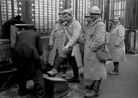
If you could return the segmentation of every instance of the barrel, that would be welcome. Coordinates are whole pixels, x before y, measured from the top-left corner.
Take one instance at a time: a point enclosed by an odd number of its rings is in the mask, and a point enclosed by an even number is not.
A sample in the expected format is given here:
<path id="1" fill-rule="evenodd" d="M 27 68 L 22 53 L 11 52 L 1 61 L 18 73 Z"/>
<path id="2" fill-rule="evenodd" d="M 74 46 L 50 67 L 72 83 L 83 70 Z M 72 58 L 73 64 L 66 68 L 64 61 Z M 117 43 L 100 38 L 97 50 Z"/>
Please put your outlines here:
<path id="1" fill-rule="evenodd" d="M 11 57 L 11 53 L 10 40 L 8 39 L 0 39 L 0 61 L 8 61 Z"/>

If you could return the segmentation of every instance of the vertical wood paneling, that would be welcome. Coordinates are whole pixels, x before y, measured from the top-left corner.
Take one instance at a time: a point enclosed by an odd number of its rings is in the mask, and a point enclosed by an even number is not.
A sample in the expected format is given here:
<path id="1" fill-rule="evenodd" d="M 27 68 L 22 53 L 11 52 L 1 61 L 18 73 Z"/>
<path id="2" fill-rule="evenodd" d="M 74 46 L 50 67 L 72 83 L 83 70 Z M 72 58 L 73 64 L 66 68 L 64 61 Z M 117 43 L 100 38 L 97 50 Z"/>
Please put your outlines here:
<path id="1" fill-rule="evenodd" d="M 1 11 L 2 13 L 1 8 L 1 0 L 0 1 L 0 29 L 1 31 L 2 23 L 2 16 Z"/>
<path id="2" fill-rule="evenodd" d="M 104 14 L 102 16 L 104 17 L 105 6 L 107 6 L 108 5 L 104 4 L 107 0 L 69 0 L 71 1 L 67 0 L 0 0 L 0 5 L 4 4 L 5 7 L 6 5 L 6 9 L 2 6 L 1 5 L 0 12 L 0 19 L 1 23 L 0 23 L 2 26 L 2 21 L 4 22 L 11 17 L 10 14 L 13 17 L 17 15 L 18 14 L 22 14 L 23 21 L 24 20 L 25 20 L 30 23 L 34 23 L 39 30 L 41 30 L 40 29 L 44 31 L 51 30 L 53 27 L 56 20 L 58 20 L 58 15 L 59 11 L 63 10 L 62 8 L 65 4 L 67 8 L 70 8 L 70 4 L 73 11 L 74 15 L 79 22 L 81 23 L 82 27 L 85 26 L 86 20 L 85 22 L 84 16 L 87 12 L 89 8 L 89 6 L 97 5 L 102 10 L 100 11 Z M 110 16 L 113 17 L 113 14 L 116 13 L 120 14 L 120 17 L 122 17 L 121 23 L 122 22 L 124 21 L 125 5 L 126 4 L 124 4 L 126 0 L 109 0 L 111 1 L 110 8 Z M 31 1 L 27 3 L 32 3 L 33 5 L 30 4 L 26 5 L 25 6 L 25 1 Z M 26 6 L 28 6 L 30 5 L 32 6 L 27 8 L 29 9 L 27 11 L 25 10 Z M 8 6 L 11 2 L 11 11 L 10 8 Z M 106 15 L 105 21 L 108 17 Z M 21 2 L 21 5 L 18 3 Z M 137 24 L 137 22 L 133 23 L 136 24 Z M 138 13 L 136 10 L 136 14 Z M 135 19 L 136 20 L 137 20 L 136 16 Z M 59 3 L 62 2 L 61 4 Z M 28 17 L 29 15 L 29 19 Z M 90 2 L 92 3 L 89 3 Z M 7 19 L 4 19 L 5 18 Z M 27 20 L 28 19 L 30 20 Z"/>

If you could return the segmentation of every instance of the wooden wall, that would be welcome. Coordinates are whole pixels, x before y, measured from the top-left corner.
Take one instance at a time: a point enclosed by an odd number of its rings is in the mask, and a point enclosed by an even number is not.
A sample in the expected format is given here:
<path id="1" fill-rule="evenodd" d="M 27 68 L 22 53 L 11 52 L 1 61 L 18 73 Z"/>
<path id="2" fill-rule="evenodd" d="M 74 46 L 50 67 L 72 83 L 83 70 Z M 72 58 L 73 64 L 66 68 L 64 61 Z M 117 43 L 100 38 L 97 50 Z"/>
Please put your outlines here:
<path id="1" fill-rule="evenodd" d="M 125 23 L 125 27 L 133 29 L 138 29 L 138 0 L 127 0 L 126 3 L 126 14 Z"/>

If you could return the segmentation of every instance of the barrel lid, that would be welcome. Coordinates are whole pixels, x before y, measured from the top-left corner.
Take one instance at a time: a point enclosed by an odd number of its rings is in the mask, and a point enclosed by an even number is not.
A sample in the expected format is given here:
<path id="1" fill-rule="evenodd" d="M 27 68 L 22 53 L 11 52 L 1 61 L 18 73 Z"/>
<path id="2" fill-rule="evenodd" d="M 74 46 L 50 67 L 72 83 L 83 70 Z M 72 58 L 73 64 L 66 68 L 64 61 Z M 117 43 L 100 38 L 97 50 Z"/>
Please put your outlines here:
<path id="1" fill-rule="evenodd" d="M 0 39 L 0 41 L 10 41 L 10 39 Z"/>

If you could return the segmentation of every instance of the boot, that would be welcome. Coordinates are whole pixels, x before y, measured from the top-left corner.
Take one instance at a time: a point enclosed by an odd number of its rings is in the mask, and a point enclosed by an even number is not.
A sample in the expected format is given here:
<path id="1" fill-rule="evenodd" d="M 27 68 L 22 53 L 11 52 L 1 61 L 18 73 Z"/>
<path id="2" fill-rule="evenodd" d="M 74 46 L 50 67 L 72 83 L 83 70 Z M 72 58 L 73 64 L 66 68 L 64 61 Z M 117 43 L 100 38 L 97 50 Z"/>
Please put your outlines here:
<path id="1" fill-rule="evenodd" d="M 47 73 L 50 77 L 54 77 L 58 72 L 57 69 L 53 68 L 53 69 L 47 72 Z"/>
<path id="2" fill-rule="evenodd" d="M 109 75 L 118 75 L 119 73 L 119 62 L 114 62 L 114 70 L 110 72 L 109 71 Z"/>
<path id="3" fill-rule="evenodd" d="M 78 67 L 76 62 L 75 57 L 70 57 L 70 63 L 72 67 L 73 71 L 74 77 L 68 80 L 68 82 L 77 83 L 79 83 L 80 82 L 79 77 L 79 72 Z"/>
<path id="4" fill-rule="evenodd" d="M 93 88 L 95 81 L 92 81 L 94 82 L 90 85 L 86 85 L 86 89 L 94 90 L 93 89 Z"/>
<path id="5" fill-rule="evenodd" d="M 55 64 L 53 69 L 47 72 L 48 75 L 52 77 L 56 75 L 58 72 L 59 67 L 63 64 L 66 59 L 67 58 L 59 58 L 56 64 Z"/>
<path id="6" fill-rule="evenodd" d="M 85 98 L 89 98 L 98 97 L 99 95 L 99 90 L 101 82 L 101 80 L 95 80 L 93 88 L 94 89 L 90 92 L 85 94 Z"/>

